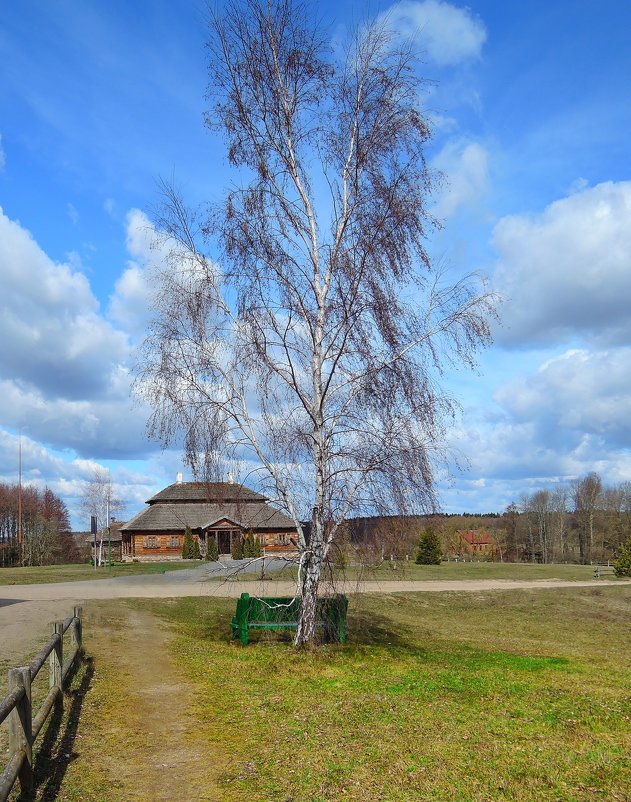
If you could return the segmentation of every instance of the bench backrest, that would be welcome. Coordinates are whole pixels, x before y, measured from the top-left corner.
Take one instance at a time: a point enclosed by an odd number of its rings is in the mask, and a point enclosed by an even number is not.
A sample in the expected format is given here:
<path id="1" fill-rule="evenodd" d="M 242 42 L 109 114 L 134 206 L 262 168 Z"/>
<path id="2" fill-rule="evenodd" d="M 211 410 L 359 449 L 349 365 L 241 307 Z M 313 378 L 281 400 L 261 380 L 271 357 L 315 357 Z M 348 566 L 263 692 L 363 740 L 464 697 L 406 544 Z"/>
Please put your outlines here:
<path id="1" fill-rule="evenodd" d="M 296 621 L 300 610 L 300 603 L 298 599 L 290 597 L 249 597 L 248 620 L 264 623 L 275 623 L 292 622 Z"/>
<path id="2" fill-rule="evenodd" d="M 243 593 L 237 603 L 237 608 L 235 618 L 239 620 L 245 619 L 252 622 L 269 623 L 296 622 L 300 612 L 300 599 L 295 597 L 251 597 L 248 593 Z M 316 604 L 316 617 L 320 620 L 327 619 L 332 621 L 341 616 L 345 618 L 349 600 L 342 593 L 335 596 L 319 598 Z"/>
<path id="3" fill-rule="evenodd" d="M 263 627 L 267 624 L 275 628 L 284 624 L 289 628 L 295 628 L 300 614 L 300 600 L 293 597 L 250 597 L 248 593 L 243 593 L 237 603 L 236 613 L 232 620 L 233 635 L 240 638 L 243 644 L 248 644 L 248 626 Z M 331 597 L 325 597 L 317 599 L 316 614 L 316 623 L 323 631 L 326 638 L 346 642 L 346 616 L 348 605 L 348 598 L 341 593 Z"/>

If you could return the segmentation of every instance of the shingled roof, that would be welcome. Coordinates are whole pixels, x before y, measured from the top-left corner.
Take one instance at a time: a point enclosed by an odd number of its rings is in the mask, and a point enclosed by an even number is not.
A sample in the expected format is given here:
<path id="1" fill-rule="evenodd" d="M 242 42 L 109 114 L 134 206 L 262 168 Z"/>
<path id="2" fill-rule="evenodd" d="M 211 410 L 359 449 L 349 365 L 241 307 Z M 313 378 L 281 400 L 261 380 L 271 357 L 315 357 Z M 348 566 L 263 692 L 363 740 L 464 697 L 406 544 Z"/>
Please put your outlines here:
<path id="1" fill-rule="evenodd" d="M 240 484 L 225 482 L 177 482 L 160 491 L 146 502 L 152 505 L 160 502 L 181 503 L 203 502 L 208 503 L 240 503 L 244 502 L 263 503 L 267 501 L 266 497 Z"/>
<path id="2" fill-rule="evenodd" d="M 292 520 L 276 509 L 268 505 L 265 497 L 241 485 L 228 483 L 196 483 L 190 482 L 171 485 L 148 500 L 149 506 L 121 527 L 123 532 L 181 532 L 188 526 L 193 530 L 206 529 L 226 519 L 245 530 L 294 530 L 295 526 Z"/>

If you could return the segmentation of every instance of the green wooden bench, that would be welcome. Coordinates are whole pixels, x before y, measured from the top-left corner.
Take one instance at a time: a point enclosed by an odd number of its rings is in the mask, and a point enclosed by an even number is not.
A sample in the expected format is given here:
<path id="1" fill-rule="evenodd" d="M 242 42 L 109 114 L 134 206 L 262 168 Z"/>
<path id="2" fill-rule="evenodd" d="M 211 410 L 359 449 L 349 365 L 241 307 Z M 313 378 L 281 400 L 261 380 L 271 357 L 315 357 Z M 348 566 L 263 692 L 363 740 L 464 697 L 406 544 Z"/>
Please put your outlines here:
<path id="1" fill-rule="evenodd" d="M 248 630 L 253 629 L 288 630 L 297 629 L 300 609 L 300 600 L 294 597 L 252 597 L 247 593 L 242 593 L 237 603 L 236 611 L 231 624 L 233 637 L 239 639 L 243 645 L 248 645 Z M 317 600 L 316 615 L 316 626 L 322 630 L 325 639 L 346 642 L 346 616 L 348 605 L 348 598 L 342 594 L 329 597 L 322 597 Z"/>

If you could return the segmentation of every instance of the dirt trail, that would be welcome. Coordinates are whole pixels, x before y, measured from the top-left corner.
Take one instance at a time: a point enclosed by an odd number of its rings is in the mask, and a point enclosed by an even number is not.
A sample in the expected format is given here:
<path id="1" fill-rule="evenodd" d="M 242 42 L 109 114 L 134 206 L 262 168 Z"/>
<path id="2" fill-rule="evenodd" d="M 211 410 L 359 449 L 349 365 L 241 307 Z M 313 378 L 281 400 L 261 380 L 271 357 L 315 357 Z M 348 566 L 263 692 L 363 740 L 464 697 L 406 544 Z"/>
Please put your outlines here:
<path id="1" fill-rule="evenodd" d="M 157 617 L 130 608 L 119 602 L 113 617 L 111 606 L 92 604 L 87 606 L 85 618 L 85 647 L 94 660 L 93 699 L 86 695 L 86 703 L 98 704 L 89 717 L 96 722 L 96 731 L 84 732 L 81 720 L 78 729 L 79 757 L 71 766 L 68 779 L 72 787 L 72 773 L 89 771 L 97 762 L 110 788 L 107 799 L 180 802 L 217 801 L 219 797 L 212 787 L 213 768 L 195 718 L 190 706 L 194 698 L 194 688 L 178 672 L 169 655 L 169 644 L 173 636 Z"/>

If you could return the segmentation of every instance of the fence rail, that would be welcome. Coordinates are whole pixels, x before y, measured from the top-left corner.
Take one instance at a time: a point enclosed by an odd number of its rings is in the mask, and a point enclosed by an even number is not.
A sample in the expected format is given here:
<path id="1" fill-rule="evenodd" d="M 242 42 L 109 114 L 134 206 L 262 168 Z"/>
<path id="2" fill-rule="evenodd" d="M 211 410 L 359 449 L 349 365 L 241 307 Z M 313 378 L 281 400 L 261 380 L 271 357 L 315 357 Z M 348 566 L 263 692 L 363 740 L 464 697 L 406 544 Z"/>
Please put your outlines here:
<path id="1" fill-rule="evenodd" d="M 9 750 L 10 760 L 0 777 L 0 802 L 6 802 L 15 784 L 19 780 L 22 798 L 31 798 L 33 793 L 33 745 L 56 702 L 63 700 L 63 683 L 82 648 L 82 607 L 74 607 L 73 613 L 63 621 L 54 624 L 51 638 L 29 665 L 8 670 L 9 687 L 8 693 L 0 702 L 0 725 L 8 718 Z M 31 685 L 48 659 L 49 669 L 49 691 L 33 718 Z M 64 634 L 69 630 L 71 639 L 70 654 L 64 663 Z"/>

